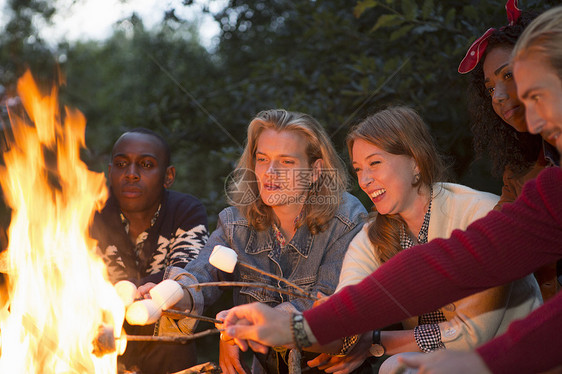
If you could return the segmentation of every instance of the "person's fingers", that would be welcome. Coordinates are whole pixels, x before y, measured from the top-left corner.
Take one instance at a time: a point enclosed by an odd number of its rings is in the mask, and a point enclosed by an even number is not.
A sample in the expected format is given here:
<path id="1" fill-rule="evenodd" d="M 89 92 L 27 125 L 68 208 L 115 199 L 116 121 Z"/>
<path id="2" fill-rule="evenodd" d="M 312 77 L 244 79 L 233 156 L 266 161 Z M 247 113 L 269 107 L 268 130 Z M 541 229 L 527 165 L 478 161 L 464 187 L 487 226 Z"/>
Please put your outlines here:
<path id="1" fill-rule="evenodd" d="M 229 343 L 233 345 L 236 343 L 233 341 L 234 337 L 229 334 L 227 330 L 225 330 L 221 332 L 221 340 L 225 342 L 231 342 Z M 222 311 L 217 314 L 216 318 L 224 320 L 224 319 L 228 314 L 229 310 L 225 310 L 227 311 Z M 250 325 L 250 322 L 246 320 L 239 320 L 236 325 Z M 217 328 L 221 329 L 224 328 L 224 323 L 222 324 L 214 324 L 218 327 Z"/>
<path id="2" fill-rule="evenodd" d="M 240 322 L 242 320 L 248 320 L 246 317 L 246 307 L 249 305 L 254 305 L 252 304 L 246 304 L 237 307 L 231 308 L 231 309 L 227 311 L 227 315 L 221 320 L 223 320 L 224 328 L 228 328 L 230 326 L 234 326 Z"/>
<path id="3" fill-rule="evenodd" d="M 249 371 L 240 360 L 239 350 L 238 347 L 224 343 L 225 342 L 219 342 L 219 362 L 223 373 L 232 374 L 244 374 Z"/>
<path id="4" fill-rule="evenodd" d="M 268 306 L 258 303 L 252 303 L 235 307 L 231 309 L 224 321 L 224 325 L 227 333 L 232 337 L 243 340 L 252 340 L 264 345 L 271 346 L 282 346 L 288 344 L 292 344 L 292 334 L 290 328 L 290 322 L 291 314 L 285 311 L 277 310 Z"/>
<path id="5" fill-rule="evenodd" d="M 251 340 L 247 341 L 247 342 L 250 348 L 255 352 L 264 353 L 262 354 L 267 354 L 269 347 L 267 346 Z"/>
<path id="6" fill-rule="evenodd" d="M 320 365 L 319 364 L 318 369 L 326 371 L 326 369 L 333 367 L 334 365 L 338 365 L 345 357 L 331 356 L 330 358 Z"/>
<path id="7" fill-rule="evenodd" d="M 318 300 L 314 301 L 313 306 L 314 307 L 318 306 L 322 304 L 326 301 L 328 300 L 328 296 L 324 294 L 321 292 L 317 292 L 317 299 Z"/>
<path id="8" fill-rule="evenodd" d="M 316 367 L 320 365 L 325 365 L 330 360 L 331 356 L 327 354 L 322 353 L 313 359 L 308 361 L 307 364 L 310 367 Z"/>
<path id="9" fill-rule="evenodd" d="M 324 371 L 326 371 L 326 373 L 341 374 L 348 374 L 360 365 L 357 365 L 355 361 L 349 360 L 343 360 L 336 363 L 334 363 Z"/>
<path id="10" fill-rule="evenodd" d="M 239 339 L 235 338 L 233 339 L 235 343 L 241 350 L 245 352 L 247 351 L 249 346 L 248 345 L 248 341 L 247 341 L 243 339 Z"/>
<path id="11" fill-rule="evenodd" d="M 227 361 L 227 362 L 223 361 L 219 361 L 219 364 L 221 368 L 222 373 L 225 374 L 242 374 L 246 373 L 245 369 L 243 367 L 240 363 L 232 362 Z"/>
<path id="12" fill-rule="evenodd" d="M 318 369 L 326 371 L 331 368 L 333 367 L 333 363 L 330 361 L 328 362 L 326 362 L 318 366 Z"/>
<path id="13" fill-rule="evenodd" d="M 239 359 L 233 359 L 231 363 L 231 367 L 233 368 L 235 373 L 241 374 L 245 374 L 246 373 L 246 369 L 243 366 Z"/>
<path id="14" fill-rule="evenodd" d="M 228 335 L 236 339 L 245 340 L 258 340 L 254 338 L 256 334 L 255 331 L 255 327 L 250 325 L 236 325 L 228 327 L 225 331 Z"/>
<path id="15" fill-rule="evenodd" d="M 156 284 L 151 282 L 149 282 L 147 283 L 142 285 L 137 288 L 137 297 L 146 298 L 150 298 L 150 296 L 149 292 L 152 288 L 156 286 Z"/>
<path id="16" fill-rule="evenodd" d="M 220 340 L 225 343 L 227 343 L 231 345 L 235 345 L 234 339 L 229 335 L 225 332 L 224 331 L 220 333 Z"/>
<path id="17" fill-rule="evenodd" d="M 231 309 L 226 309 L 228 310 L 223 310 L 217 313 L 216 318 L 218 320 L 224 320 L 228 314 L 230 310 Z"/>

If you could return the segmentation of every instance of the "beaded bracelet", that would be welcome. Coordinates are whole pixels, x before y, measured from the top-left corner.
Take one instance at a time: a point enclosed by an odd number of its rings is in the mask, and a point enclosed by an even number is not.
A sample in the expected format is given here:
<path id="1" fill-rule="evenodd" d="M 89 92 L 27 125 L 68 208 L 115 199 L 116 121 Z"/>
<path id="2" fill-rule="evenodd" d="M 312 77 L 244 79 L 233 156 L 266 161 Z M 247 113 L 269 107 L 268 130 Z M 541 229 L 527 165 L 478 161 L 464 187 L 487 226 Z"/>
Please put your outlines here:
<path id="1" fill-rule="evenodd" d="M 297 348 L 300 349 L 310 346 L 311 344 L 305 330 L 304 325 L 304 318 L 302 314 L 294 313 L 293 312 L 291 320 L 291 330 L 293 338 Z"/>

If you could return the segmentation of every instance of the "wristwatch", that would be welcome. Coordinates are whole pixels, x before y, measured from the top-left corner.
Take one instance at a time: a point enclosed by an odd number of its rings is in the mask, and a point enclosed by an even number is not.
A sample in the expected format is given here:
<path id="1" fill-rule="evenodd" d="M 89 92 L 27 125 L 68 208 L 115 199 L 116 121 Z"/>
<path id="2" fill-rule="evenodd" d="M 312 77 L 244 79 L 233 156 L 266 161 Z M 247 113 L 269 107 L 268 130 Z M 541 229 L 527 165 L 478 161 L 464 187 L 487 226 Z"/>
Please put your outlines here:
<path id="1" fill-rule="evenodd" d="M 380 357 L 384 355 L 386 351 L 384 346 L 382 345 L 381 340 L 381 331 L 379 330 L 375 330 L 373 331 L 372 340 L 372 344 L 369 350 L 370 354 L 375 357 Z"/>

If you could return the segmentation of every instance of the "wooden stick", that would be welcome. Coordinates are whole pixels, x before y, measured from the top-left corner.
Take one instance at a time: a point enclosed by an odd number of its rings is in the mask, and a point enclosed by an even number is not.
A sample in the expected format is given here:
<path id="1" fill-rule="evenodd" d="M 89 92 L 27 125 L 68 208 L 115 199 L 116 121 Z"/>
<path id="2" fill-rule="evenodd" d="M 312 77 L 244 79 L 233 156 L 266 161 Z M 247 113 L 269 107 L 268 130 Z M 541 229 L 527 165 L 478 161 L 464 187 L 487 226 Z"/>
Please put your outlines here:
<path id="1" fill-rule="evenodd" d="M 193 318 L 208 322 L 222 324 L 223 322 L 224 321 L 220 320 L 214 318 L 203 316 L 198 315 L 183 311 L 176 310 L 172 310 L 168 309 L 169 310 L 162 310 L 162 315 L 166 315 L 172 318 L 184 318 L 186 317 Z"/>
<path id="2" fill-rule="evenodd" d="M 217 329 L 210 329 L 201 332 L 183 336 L 169 336 L 133 335 L 126 335 L 127 341 L 141 341 L 160 342 L 183 343 L 199 338 L 218 333 L 221 331 Z"/>
<path id="3" fill-rule="evenodd" d="M 231 282 L 223 281 L 221 282 L 207 282 L 205 283 L 191 284 L 184 287 L 193 288 L 206 287 L 215 286 L 213 287 L 221 286 L 246 287 L 263 288 L 268 290 L 277 292 L 301 298 L 304 298 L 316 301 L 318 298 L 308 293 L 302 294 L 304 293 L 288 290 L 263 283 L 239 282 Z"/>
<path id="4" fill-rule="evenodd" d="M 211 362 L 206 362 L 208 363 L 201 364 L 172 374 L 203 374 L 201 373 L 217 374 L 221 373 L 221 369 L 215 364 Z"/>
<path id="5" fill-rule="evenodd" d="M 240 261 L 237 261 L 240 265 L 250 269 L 261 274 L 268 276 L 279 281 L 283 282 L 299 291 L 303 294 L 311 296 L 313 296 L 305 290 L 299 286 L 292 282 L 286 279 L 260 269 L 254 266 L 244 262 Z"/>

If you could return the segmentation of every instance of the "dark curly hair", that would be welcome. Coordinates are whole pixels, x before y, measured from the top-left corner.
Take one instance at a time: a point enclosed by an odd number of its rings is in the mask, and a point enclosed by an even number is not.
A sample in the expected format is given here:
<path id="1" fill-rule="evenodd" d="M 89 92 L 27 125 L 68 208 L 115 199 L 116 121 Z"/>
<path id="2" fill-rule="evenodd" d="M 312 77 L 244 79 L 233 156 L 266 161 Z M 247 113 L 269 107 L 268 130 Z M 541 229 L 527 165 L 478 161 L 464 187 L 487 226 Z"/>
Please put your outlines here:
<path id="1" fill-rule="evenodd" d="M 529 133 L 521 133 L 505 122 L 494 111 L 491 100 L 485 86 L 484 80 L 483 63 L 489 50 L 502 46 L 512 49 L 526 26 L 538 15 L 534 12 L 526 12 L 522 13 L 515 25 L 498 29 L 489 37 L 486 51 L 478 64 L 470 74 L 470 81 L 468 91 L 468 108 L 471 118 L 471 129 L 474 136 L 473 141 L 475 152 L 479 157 L 487 153 L 492 162 L 492 171 L 494 175 L 501 175 L 507 167 L 516 174 L 521 174 L 535 163 L 541 150 L 542 141 L 540 135 L 533 135 Z"/>

